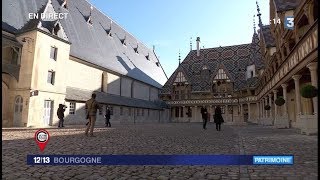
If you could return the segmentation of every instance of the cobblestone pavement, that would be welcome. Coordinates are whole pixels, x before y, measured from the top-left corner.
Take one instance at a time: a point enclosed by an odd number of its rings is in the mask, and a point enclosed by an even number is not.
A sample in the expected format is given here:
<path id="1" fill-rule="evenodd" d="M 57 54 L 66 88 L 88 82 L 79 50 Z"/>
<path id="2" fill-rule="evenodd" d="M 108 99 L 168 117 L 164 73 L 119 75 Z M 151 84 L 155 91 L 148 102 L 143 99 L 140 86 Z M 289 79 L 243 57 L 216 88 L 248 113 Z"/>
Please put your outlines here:
<path id="1" fill-rule="evenodd" d="M 34 139 L 35 129 L 3 129 L 2 136 L 2 179 L 38 179 L 42 180 L 49 179 L 92 179 L 96 180 L 111 179 L 192 179 L 196 180 L 205 179 L 268 179 L 272 180 L 283 179 L 292 180 L 296 179 L 309 180 L 318 179 L 318 171 L 317 136 L 307 136 L 296 133 L 294 129 L 276 129 L 254 125 L 242 126 L 222 126 L 222 131 L 216 131 L 213 124 L 209 124 L 208 130 L 203 130 L 201 124 L 195 123 L 173 124 L 116 125 L 111 128 L 95 128 L 95 137 L 84 137 L 84 127 L 67 127 L 63 129 L 47 129 L 50 134 L 50 140 L 44 152 L 40 153 Z M 26 165 L 26 156 L 34 154 L 66 154 L 70 155 L 101 154 L 228 154 L 295 154 L 295 164 L 291 166 L 30 166 Z"/>

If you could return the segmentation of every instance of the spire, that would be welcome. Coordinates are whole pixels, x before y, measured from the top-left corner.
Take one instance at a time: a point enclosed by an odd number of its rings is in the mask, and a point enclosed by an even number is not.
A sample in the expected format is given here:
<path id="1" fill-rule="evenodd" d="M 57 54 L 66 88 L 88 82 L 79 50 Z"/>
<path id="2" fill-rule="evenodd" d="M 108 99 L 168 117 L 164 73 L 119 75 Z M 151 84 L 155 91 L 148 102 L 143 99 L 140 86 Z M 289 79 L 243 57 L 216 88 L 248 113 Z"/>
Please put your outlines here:
<path id="1" fill-rule="evenodd" d="M 178 61 L 179 59 L 179 66 L 181 64 L 181 60 L 180 49 L 179 50 L 179 56 Z"/>
<path id="2" fill-rule="evenodd" d="M 192 51 L 192 37 L 190 37 L 190 51 Z"/>
<path id="3" fill-rule="evenodd" d="M 262 26 L 261 15 L 259 6 L 257 1 L 256 0 L 257 10 L 258 14 L 257 15 L 259 18 L 259 25 L 258 25 L 261 29 Z"/>
<path id="4" fill-rule="evenodd" d="M 255 15 L 253 15 L 253 22 L 254 34 L 256 33 L 256 29 L 255 20 Z"/>

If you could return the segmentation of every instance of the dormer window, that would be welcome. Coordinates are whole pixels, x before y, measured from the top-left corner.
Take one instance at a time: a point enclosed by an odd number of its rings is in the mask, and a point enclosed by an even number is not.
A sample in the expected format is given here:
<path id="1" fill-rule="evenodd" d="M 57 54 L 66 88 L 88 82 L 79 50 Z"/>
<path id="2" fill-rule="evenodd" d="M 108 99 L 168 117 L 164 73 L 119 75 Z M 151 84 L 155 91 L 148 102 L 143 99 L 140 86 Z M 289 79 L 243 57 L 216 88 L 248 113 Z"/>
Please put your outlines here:
<path id="1" fill-rule="evenodd" d="M 91 5 L 90 10 L 90 14 L 87 20 L 87 24 L 88 22 L 91 26 L 93 24 L 91 16 L 92 16 L 93 5 L 92 7 Z"/>
<path id="2" fill-rule="evenodd" d="M 122 39 L 120 39 L 120 40 L 122 44 L 122 45 L 126 46 L 126 36 Z"/>
<path id="3" fill-rule="evenodd" d="M 56 24 L 53 29 L 53 33 L 54 35 L 58 35 L 59 29 L 60 31 L 60 27 L 59 23 L 56 23 Z"/>
<path id="4" fill-rule="evenodd" d="M 64 0 L 64 1 L 61 6 L 62 7 L 66 9 L 68 9 L 67 0 Z"/>
<path id="5" fill-rule="evenodd" d="M 182 72 L 178 72 L 178 73 L 174 82 L 178 82 L 176 83 L 182 82 L 186 82 L 186 80 L 184 74 Z"/>
<path id="6" fill-rule="evenodd" d="M 135 53 L 139 54 L 138 49 L 138 44 L 136 48 L 134 48 Z"/>
<path id="7" fill-rule="evenodd" d="M 151 60 L 149 58 L 149 54 L 146 56 L 145 56 L 147 60 Z"/>
<path id="8" fill-rule="evenodd" d="M 159 68 L 160 64 L 159 61 L 158 63 L 157 61 L 156 64 Z"/>
<path id="9" fill-rule="evenodd" d="M 91 19 L 91 16 L 89 16 L 87 22 L 87 24 L 88 22 L 91 26 L 93 23 Z"/>
<path id="10" fill-rule="evenodd" d="M 110 29 L 106 30 L 107 35 L 110 37 L 112 37 L 111 31 L 111 27 Z"/>

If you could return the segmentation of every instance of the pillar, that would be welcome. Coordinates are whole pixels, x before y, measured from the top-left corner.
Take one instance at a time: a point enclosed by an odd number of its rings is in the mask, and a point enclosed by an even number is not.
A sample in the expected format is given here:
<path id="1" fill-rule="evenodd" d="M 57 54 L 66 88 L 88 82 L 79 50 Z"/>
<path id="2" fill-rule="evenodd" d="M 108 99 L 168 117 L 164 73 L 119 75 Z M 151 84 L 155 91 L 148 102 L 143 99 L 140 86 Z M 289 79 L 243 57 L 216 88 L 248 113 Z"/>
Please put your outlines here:
<path id="1" fill-rule="evenodd" d="M 248 107 L 248 121 L 251 121 L 251 114 L 250 103 L 247 103 Z"/>
<path id="2" fill-rule="evenodd" d="M 269 98 L 269 106 L 271 107 L 269 111 L 269 116 L 272 120 L 273 119 L 272 110 L 273 107 L 272 102 L 272 94 L 268 94 Z"/>
<path id="3" fill-rule="evenodd" d="M 261 101 L 261 113 L 263 119 L 264 117 L 264 98 L 262 98 Z"/>
<path id="4" fill-rule="evenodd" d="M 277 115 L 277 104 L 276 106 L 275 102 L 277 98 L 277 94 L 278 90 L 273 90 L 274 96 L 274 119 L 276 119 Z"/>
<path id="5" fill-rule="evenodd" d="M 198 122 L 200 121 L 196 118 L 198 117 L 197 114 L 197 106 L 194 106 L 192 109 L 193 116 L 194 122 Z"/>
<path id="6" fill-rule="evenodd" d="M 225 105 L 225 120 L 224 118 L 225 122 L 229 121 L 229 117 L 228 114 L 229 116 L 228 109 L 228 105 Z"/>
<path id="7" fill-rule="evenodd" d="M 291 77 L 294 79 L 295 89 L 296 107 L 296 111 L 298 116 L 302 114 L 301 105 L 300 87 L 299 79 L 303 76 L 299 75 L 295 75 Z"/>
<path id="8" fill-rule="evenodd" d="M 260 113 L 259 102 L 256 102 L 257 110 L 258 114 L 256 114 L 256 118 L 259 119 L 260 117 Z"/>
<path id="9" fill-rule="evenodd" d="M 268 118 L 268 114 L 266 109 L 265 111 L 265 106 L 268 104 L 267 99 L 268 101 L 268 97 L 264 97 L 264 105 L 263 109 L 264 109 L 265 118 Z"/>
<path id="10" fill-rule="evenodd" d="M 311 74 L 311 81 L 312 85 L 316 87 L 317 88 L 318 88 L 317 81 L 318 78 L 317 73 L 317 62 L 312 62 L 308 64 L 307 67 L 309 70 Z M 317 98 L 319 97 L 314 97 L 313 100 L 314 114 L 315 114 L 319 113 L 317 112 L 318 110 L 318 103 L 317 105 L 318 100 Z"/>
<path id="11" fill-rule="evenodd" d="M 285 101 L 285 105 L 284 103 L 283 108 L 284 106 L 283 111 L 283 115 L 286 116 L 287 116 L 287 103 L 288 105 L 287 96 L 287 86 L 289 85 L 285 84 L 281 84 L 281 85 L 283 89 L 283 97 Z"/>

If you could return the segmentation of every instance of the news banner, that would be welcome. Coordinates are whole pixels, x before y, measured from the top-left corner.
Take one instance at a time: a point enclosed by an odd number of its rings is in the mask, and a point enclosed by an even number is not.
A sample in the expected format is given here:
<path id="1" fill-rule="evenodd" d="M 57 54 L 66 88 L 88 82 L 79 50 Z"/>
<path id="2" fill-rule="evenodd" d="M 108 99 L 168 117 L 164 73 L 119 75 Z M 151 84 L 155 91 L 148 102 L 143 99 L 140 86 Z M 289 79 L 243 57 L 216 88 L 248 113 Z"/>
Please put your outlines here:
<path id="1" fill-rule="evenodd" d="M 30 165 L 293 165 L 294 161 L 294 155 L 27 155 L 27 164 Z M 34 137 L 36 142 L 39 147 L 41 152 L 43 152 L 50 138 L 50 135 L 48 131 L 44 129 L 40 129 L 36 131 Z"/>
<path id="2" fill-rule="evenodd" d="M 30 165 L 293 165 L 294 161 L 294 155 L 27 155 L 27 164 Z"/>

